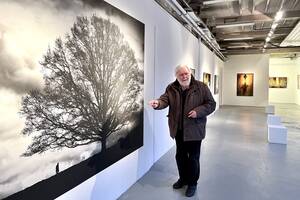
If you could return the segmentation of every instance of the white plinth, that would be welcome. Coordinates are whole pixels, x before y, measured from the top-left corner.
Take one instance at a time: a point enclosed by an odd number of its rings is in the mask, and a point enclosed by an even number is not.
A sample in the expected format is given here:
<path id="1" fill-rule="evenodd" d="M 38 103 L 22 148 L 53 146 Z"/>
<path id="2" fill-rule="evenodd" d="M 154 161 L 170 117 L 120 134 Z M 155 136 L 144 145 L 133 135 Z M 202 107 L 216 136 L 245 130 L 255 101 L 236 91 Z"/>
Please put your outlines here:
<path id="1" fill-rule="evenodd" d="M 269 143 L 286 144 L 287 144 L 287 128 L 281 125 L 268 125 L 268 139 Z"/>
<path id="2" fill-rule="evenodd" d="M 267 124 L 270 125 L 281 125 L 281 120 L 280 116 L 272 115 L 270 113 L 267 117 Z"/>
<path id="3" fill-rule="evenodd" d="M 275 113 L 275 109 L 274 105 L 269 105 L 265 107 L 265 113 L 270 114 L 274 114 Z"/>

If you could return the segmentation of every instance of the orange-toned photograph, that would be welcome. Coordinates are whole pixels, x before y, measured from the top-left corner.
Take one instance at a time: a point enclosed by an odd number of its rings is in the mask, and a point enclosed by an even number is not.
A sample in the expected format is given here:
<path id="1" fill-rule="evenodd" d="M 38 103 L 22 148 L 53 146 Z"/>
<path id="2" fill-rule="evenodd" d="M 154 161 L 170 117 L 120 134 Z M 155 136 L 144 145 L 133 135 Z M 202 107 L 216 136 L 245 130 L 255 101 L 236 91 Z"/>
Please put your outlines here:
<path id="1" fill-rule="evenodd" d="M 211 85 L 211 74 L 207 73 L 204 72 L 203 75 L 203 83 L 207 85 L 209 88 Z"/>
<path id="2" fill-rule="evenodd" d="M 238 73 L 237 76 L 237 96 L 253 96 L 253 88 L 254 74 L 252 73 Z"/>
<path id="3" fill-rule="evenodd" d="M 287 77 L 269 77 L 269 88 L 287 88 Z"/>

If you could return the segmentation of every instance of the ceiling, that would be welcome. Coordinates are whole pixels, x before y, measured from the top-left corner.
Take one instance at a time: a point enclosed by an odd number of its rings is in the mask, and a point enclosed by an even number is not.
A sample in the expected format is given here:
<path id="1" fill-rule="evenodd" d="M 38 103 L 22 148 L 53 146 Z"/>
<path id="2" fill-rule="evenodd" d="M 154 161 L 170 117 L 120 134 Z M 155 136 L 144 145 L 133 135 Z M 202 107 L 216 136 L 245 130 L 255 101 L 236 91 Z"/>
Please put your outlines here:
<path id="1" fill-rule="evenodd" d="M 188 13 L 195 15 L 194 19 L 198 26 L 204 30 L 209 30 L 217 42 L 220 50 L 225 56 L 230 55 L 266 53 L 277 55 L 285 52 L 284 56 L 290 55 L 294 57 L 300 54 L 300 0 L 155 0 L 180 22 L 193 32 L 187 25 L 180 14 L 174 12 L 174 8 L 165 2 L 170 1 L 177 3 Z M 275 16 L 279 10 L 282 14 L 282 18 L 275 20 Z M 270 40 L 266 41 L 269 33 Z"/>

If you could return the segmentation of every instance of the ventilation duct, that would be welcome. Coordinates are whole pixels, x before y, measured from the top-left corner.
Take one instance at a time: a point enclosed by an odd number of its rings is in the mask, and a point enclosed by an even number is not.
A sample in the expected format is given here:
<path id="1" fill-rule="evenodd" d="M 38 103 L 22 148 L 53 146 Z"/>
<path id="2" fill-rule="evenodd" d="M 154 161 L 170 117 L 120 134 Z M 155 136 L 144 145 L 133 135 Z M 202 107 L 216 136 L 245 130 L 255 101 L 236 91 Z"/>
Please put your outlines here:
<path id="1" fill-rule="evenodd" d="M 280 45 L 281 47 L 294 46 L 300 46 L 300 20 L 298 23 L 285 39 L 284 39 Z"/>
<path id="2" fill-rule="evenodd" d="M 199 18 L 192 12 L 188 12 L 175 0 L 166 0 L 166 3 L 168 3 L 170 8 L 178 14 L 182 20 L 186 22 L 192 29 L 201 39 L 205 41 L 205 42 L 213 51 L 218 56 L 223 60 L 225 60 L 225 57 L 220 50 L 220 47 L 216 41 L 212 34 L 200 18 Z M 201 24 L 204 28 L 205 29 L 200 28 L 198 24 Z"/>

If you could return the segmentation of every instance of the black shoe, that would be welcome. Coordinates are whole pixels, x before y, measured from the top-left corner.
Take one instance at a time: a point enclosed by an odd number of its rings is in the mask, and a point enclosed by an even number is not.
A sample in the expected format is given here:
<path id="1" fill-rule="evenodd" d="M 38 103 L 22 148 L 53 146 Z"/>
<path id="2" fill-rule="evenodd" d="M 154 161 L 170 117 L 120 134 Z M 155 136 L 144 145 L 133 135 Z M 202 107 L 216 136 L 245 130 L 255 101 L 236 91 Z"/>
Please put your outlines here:
<path id="1" fill-rule="evenodd" d="M 178 181 L 173 184 L 173 188 L 175 189 L 179 189 L 186 185 L 187 185 L 187 184 L 179 179 Z"/>
<path id="2" fill-rule="evenodd" d="M 187 197 L 191 197 L 194 196 L 195 192 L 196 192 L 197 186 L 195 185 L 188 185 L 187 189 L 186 190 L 185 194 Z"/>

